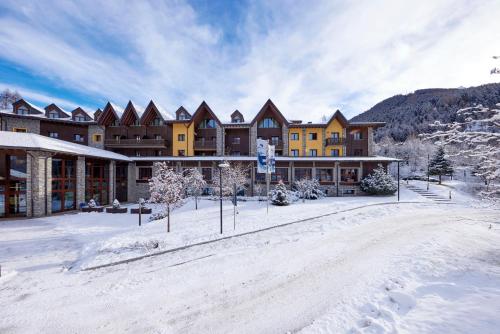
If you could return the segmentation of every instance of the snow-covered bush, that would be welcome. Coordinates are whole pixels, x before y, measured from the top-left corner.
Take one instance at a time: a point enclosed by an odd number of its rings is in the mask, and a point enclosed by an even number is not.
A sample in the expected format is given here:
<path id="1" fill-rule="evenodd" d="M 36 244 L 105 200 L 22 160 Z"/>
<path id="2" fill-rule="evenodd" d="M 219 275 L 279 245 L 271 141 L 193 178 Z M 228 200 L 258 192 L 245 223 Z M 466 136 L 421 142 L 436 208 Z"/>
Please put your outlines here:
<path id="1" fill-rule="evenodd" d="M 315 200 L 321 198 L 325 196 L 320 187 L 318 180 L 314 179 L 315 180 L 306 179 L 302 179 L 295 182 L 295 187 L 297 190 L 299 197 L 303 199 L 303 201 L 306 199 Z"/>
<path id="2" fill-rule="evenodd" d="M 154 221 L 163 219 L 168 217 L 168 215 L 166 211 L 159 211 L 161 212 L 157 212 L 150 215 L 148 220 L 151 222 Z"/>
<path id="3" fill-rule="evenodd" d="M 112 204 L 112 207 L 115 209 L 119 209 L 120 207 L 120 202 L 116 199 L 115 198 Z"/>
<path id="4" fill-rule="evenodd" d="M 390 195 L 394 194 L 397 190 L 397 184 L 395 180 L 385 171 L 383 166 L 379 163 L 378 167 L 373 170 L 371 174 L 362 179 L 360 185 L 361 190 L 369 194 L 376 195 Z"/>
<path id="5" fill-rule="evenodd" d="M 290 204 L 290 198 L 288 191 L 286 187 L 282 181 L 279 181 L 279 182 L 274 189 L 270 192 L 271 202 L 274 205 L 281 206 L 285 206 Z"/>
<path id="6" fill-rule="evenodd" d="M 230 166 L 222 169 L 222 192 L 223 196 L 230 196 L 235 194 L 233 194 L 236 184 L 236 190 L 237 192 L 244 188 L 248 181 L 248 176 L 249 166 L 245 166 L 240 163 L 234 163 L 230 164 L 227 162 L 223 162 Z M 212 179 L 213 190 L 215 195 L 219 196 L 220 188 L 220 168 L 216 168 L 213 174 Z"/>
<path id="7" fill-rule="evenodd" d="M 185 191 L 188 196 L 195 196 L 195 207 L 197 210 L 198 198 L 207 184 L 199 170 L 195 168 L 191 169 L 185 170 L 184 177 L 184 181 Z"/>
<path id="8" fill-rule="evenodd" d="M 88 207 L 93 208 L 95 208 L 97 205 L 94 199 L 90 199 L 88 203 Z"/>

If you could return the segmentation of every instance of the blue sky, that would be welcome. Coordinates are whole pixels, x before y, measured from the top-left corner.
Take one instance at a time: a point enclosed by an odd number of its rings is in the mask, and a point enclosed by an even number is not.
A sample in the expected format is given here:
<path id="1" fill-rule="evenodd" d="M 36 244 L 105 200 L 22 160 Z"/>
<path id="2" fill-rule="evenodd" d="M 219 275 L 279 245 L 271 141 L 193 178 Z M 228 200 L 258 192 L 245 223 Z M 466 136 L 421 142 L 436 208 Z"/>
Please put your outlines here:
<path id="1" fill-rule="evenodd" d="M 78 106 L 91 110 L 101 107 L 109 100 L 124 107 L 129 99 L 144 107 L 151 99 L 173 113 L 182 104 L 191 112 L 204 100 L 225 120 L 234 109 L 239 109 L 249 120 L 270 97 L 289 118 L 316 121 L 340 108 L 349 118 L 364 111 L 383 99 L 396 94 L 405 94 L 421 88 L 470 86 L 499 81 L 499 77 L 490 75 L 490 69 L 497 65 L 492 56 L 500 53 L 500 6 L 496 0 L 471 1 L 467 0 L 407 1 L 372 0 L 368 1 L 203 1 L 199 0 L 185 1 L 23 1 L 1 0 L 0 5 L 0 88 L 16 89 L 26 98 L 42 106 L 54 102 L 68 109 Z"/>

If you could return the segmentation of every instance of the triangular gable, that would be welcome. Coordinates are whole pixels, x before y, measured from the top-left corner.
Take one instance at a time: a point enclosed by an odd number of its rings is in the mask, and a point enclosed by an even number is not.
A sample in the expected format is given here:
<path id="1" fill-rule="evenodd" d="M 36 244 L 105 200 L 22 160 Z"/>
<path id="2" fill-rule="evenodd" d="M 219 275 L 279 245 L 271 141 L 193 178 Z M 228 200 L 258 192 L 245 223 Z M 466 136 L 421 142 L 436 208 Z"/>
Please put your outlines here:
<path id="1" fill-rule="evenodd" d="M 142 116 L 143 112 L 142 108 L 138 107 L 135 106 L 132 101 L 129 101 L 125 109 L 122 117 L 121 122 L 124 125 L 128 125 L 133 124 L 136 120 L 140 121 Z"/>
<path id="2" fill-rule="evenodd" d="M 180 106 L 175 113 L 176 115 L 176 120 L 180 120 L 180 115 L 182 114 L 184 114 L 188 117 L 184 119 L 187 120 L 188 120 L 192 118 L 192 115 L 182 106 Z"/>
<path id="3" fill-rule="evenodd" d="M 155 104 L 152 100 L 151 100 L 145 110 L 140 120 L 142 125 L 148 125 L 157 117 L 159 117 L 162 121 L 166 120 L 164 116 L 160 110 Z"/>
<path id="4" fill-rule="evenodd" d="M 30 103 L 23 99 L 20 99 L 12 104 L 13 108 L 13 111 L 16 112 L 19 107 L 23 106 L 27 108 L 29 114 L 43 115 L 45 114 L 45 110 L 41 108 Z"/>
<path id="5" fill-rule="evenodd" d="M 244 122 L 244 117 L 242 113 L 240 112 L 238 111 L 240 110 L 236 110 L 230 115 L 231 119 L 231 121 L 232 123 L 235 118 L 239 118 L 240 120 L 240 122 Z"/>
<path id="6" fill-rule="evenodd" d="M 269 110 L 277 116 L 278 120 L 279 121 L 280 121 L 288 126 L 289 124 L 288 120 L 287 120 L 271 100 L 269 98 L 257 114 L 250 123 L 252 127 L 254 125 L 253 124 L 263 116 L 265 112 Z"/>
<path id="7" fill-rule="evenodd" d="M 102 113 L 103 112 L 99 107 L 94 113 L 94 120 L 97 121 Z"/>
<path id="8" fill-rule="evenodd" d="M 210 115 L 219 126 L 222 126 L 222 124 L 218 118 L 205 101 L 203 101 L 197 109 L 193 115 L 191 119 L 191 124 L 195 122 L 195 124 L 199 122 L 201 117 L 202 116 L 204 111 L 210 114 Z"/>
<path id="9" fill-rule="evenodd" d="M 339 120 L 339 121 L 343 127 L 347 127 L 349 123 L 347 119 L 345 117 L 340 111 L 341 110 L 336 110 L 336 111 L 328 121 L 326 124 L 327 128 L 329 126 L 331 122 L 335 119 Z"/>
<path id="10" fill-rule="evenodd" d="M 75 116 L 79 115 L 83 115 L 84 116 L 86 121 L 91 121 L 92 119 L 92 118 L 83 108 L 79 107 L 78 107 L 71 112 L 72 116 L 72 119 L 75 120 Z M 99 108 L 98 110 L 100 110 Z"/>
<path id="11" fill-rule="evenodd" d="M 117 108 L 117 107 L 108 102 L 104 108 L 102 113 L 99 117 L 98 122 L 99 125 L 105 125 L 107 126 L 113 124 L 114 120 L 121 121 L 121 112 L 114 109 Z"/>
<path id="12" fill-rule="evenodd" d="M 56 104 L 52 103 L 44 108 L 46 117 L 49 118 L 49 116 L 50 112 L 55 111 L 57 112 L 58 116 L 57 118 L 71 118 L 71 114 L 58 106 Z"/>

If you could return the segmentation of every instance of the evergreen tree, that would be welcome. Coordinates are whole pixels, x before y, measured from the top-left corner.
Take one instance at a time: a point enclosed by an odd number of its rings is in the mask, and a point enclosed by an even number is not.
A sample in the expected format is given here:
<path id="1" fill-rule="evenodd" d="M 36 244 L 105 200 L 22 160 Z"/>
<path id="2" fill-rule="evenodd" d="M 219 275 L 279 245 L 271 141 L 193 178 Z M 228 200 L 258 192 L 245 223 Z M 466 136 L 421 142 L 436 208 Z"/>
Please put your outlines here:
<path id="1" fill-rule="evenodd" d="M 369 194 L 376 195 L 391 195 L 395 193 L 397 189 L 397 184 L 391 176 L 386 172 L 380 163 L 377 168 L 373 170 L 373 172 L 361 180 L 360 186 L 361 190 Z"/>
<path id="2" fill-rule="evenodd" d="M 278 184 L 276 186 L 271 192 L 271 201 L 273 205 L 281 206 L 285 206 L 290 204 L 290 197 L 288 192 L 284 183 L 280 180 Z"/>
<path id="3" fill-rule="evenodd" d="M 450 161 L 445 157 L 445 152 L 443 146 L 439 146 L 437 151 L 431 160 L 429 164 L 429 175 L 438 175 L 439 179 L 439 184 L 441 184 L 442 179 L 442 175 L 451 175 L 453 172 L 453 168 Z"/>

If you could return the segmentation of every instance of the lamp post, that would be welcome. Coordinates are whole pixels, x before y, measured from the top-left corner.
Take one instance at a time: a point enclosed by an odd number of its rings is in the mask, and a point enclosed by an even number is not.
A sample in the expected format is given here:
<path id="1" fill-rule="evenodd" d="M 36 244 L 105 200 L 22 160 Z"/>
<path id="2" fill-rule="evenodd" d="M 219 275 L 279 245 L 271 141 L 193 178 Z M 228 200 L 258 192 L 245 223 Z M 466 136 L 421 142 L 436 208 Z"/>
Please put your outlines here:
<path id="1" fill-rule="evenodd" d="M 219 169 L 220 185 L 220 233 L 223 234 L 223 207 L 222 202 L 223 198 L 222 191 L 222 172 L 223 168 L 228 168 L 229 166 L 229 164 L 224 162 L 218 165 Z"/>

